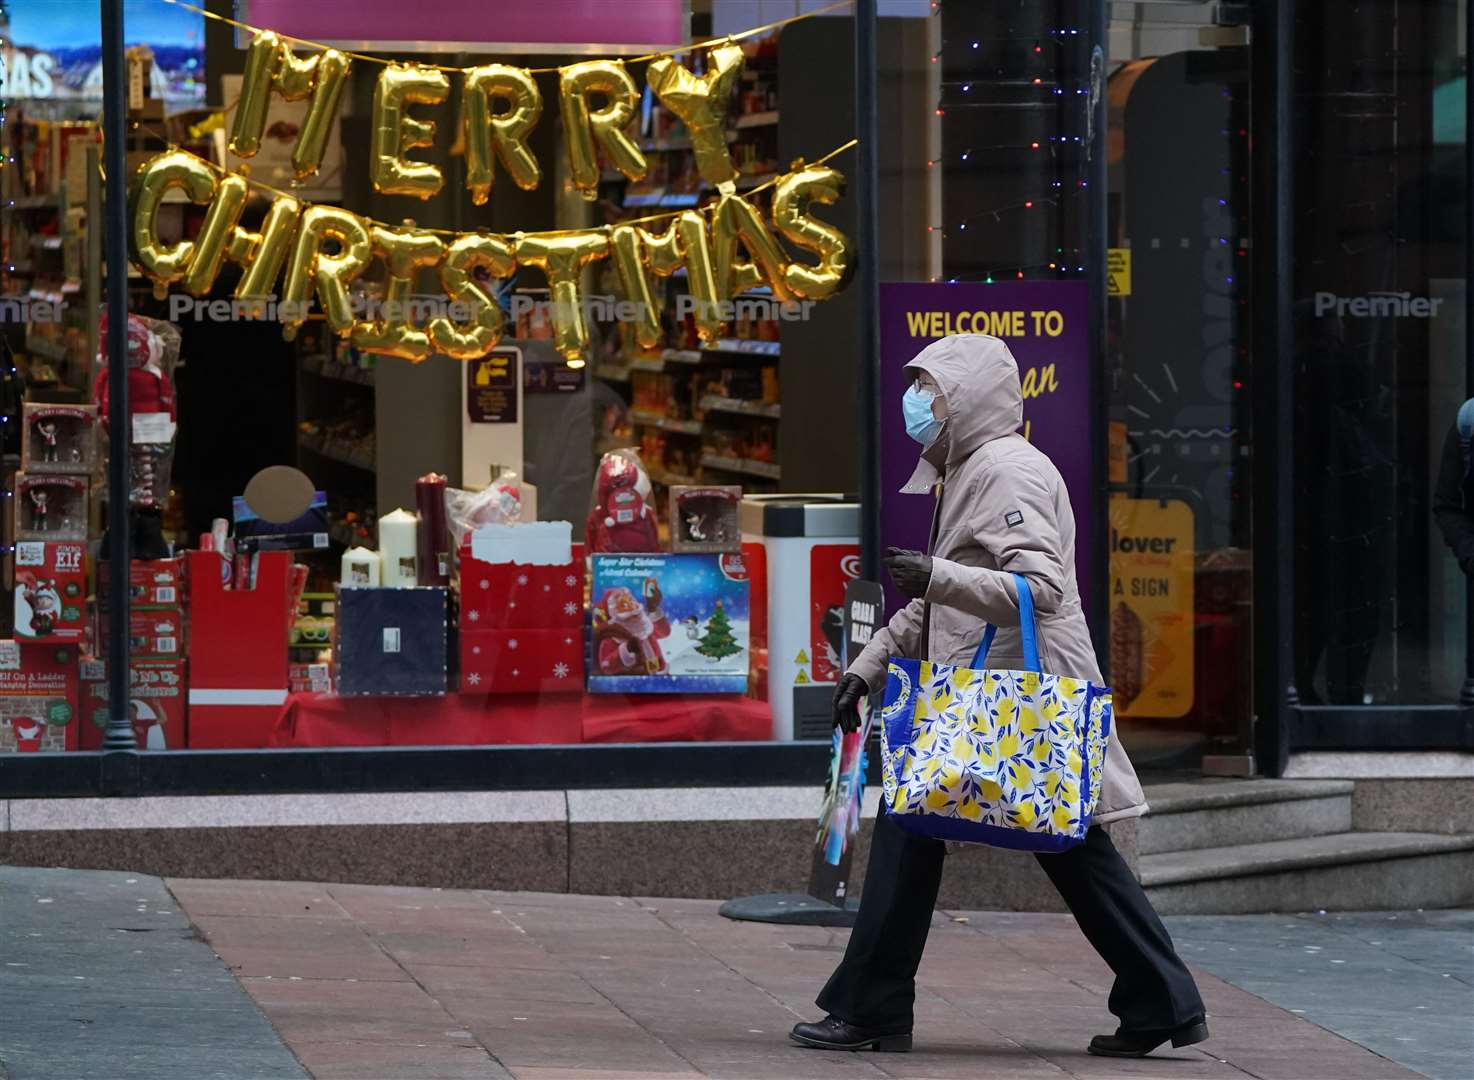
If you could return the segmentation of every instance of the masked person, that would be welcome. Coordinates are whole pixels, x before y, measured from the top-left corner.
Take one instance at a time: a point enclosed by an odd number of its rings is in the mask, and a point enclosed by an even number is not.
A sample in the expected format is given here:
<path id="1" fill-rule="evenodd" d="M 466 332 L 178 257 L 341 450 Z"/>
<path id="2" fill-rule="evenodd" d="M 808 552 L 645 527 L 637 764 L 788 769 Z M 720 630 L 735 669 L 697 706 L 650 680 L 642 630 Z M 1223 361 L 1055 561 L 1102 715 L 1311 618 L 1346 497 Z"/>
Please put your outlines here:
<path id="1" fill-rule="evenodd" d="M 928 553 L 888 549 L 884 561 L 896 588 L 912 600 L 878 632 L 837 684 L 834 700 L 835 724 L 854 731 L 858 724 L 857 703 L 885 681 L 888 655 L 899 655 L 967 666 L 988 622 L 998 626 L 989 667 L 1021 669 L 1024 661 L 1014 573 L 1026 577 L 1035 599 L 1039 661 L 1046 672 L 1102 681 L 1075 582 L 1075 521 L 1061 476 L 1050 460 L 1021 435 L 1022 396 L 1017 364 L 1002 340 L 984 335 L 957 335 L 925 347 L 905 368 L 912 382 L 902 401 L 908 434 L 925 448 L 904 493 L 936 492 Z M 1107 1006 L 1120 1022 L 1116 1034 L 1094 1037 L 1088 1050 L 1102 1056 L 1141 1057 L 1167 1042 L 1184 1047 L 1209 1037 L 1198 989 L 1136 878 L 1099 824 L 1140 815 L 1146 808 L 1143 792 L 1118 738 L 1110 739 L 1097 810 L 1085 841 L 1061 853 L 1039 854 L 1038 861 L 1074 915 L 1083 933 L 1116 975 Z M 940 884 L 946 843 L 906 832 L 882 813 L 875 827 L 859 912 L 844 958 L 816 1000 L 829 1015 L 821 1022 L 796 1024 L 791 1038 L 807 1046 L 839 1050 L 910 1050 L 916 978 Z"/>

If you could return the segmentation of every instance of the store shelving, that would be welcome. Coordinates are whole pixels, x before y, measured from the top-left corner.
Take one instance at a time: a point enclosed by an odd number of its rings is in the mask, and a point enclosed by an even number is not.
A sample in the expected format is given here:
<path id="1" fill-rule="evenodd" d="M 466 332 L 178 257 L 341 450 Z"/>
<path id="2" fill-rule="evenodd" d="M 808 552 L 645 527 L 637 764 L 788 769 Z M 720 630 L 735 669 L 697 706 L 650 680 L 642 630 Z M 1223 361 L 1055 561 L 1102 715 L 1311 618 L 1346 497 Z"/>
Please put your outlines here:
<path id="1" fill-rule="evenodd" d="M 299 434 L 298 446 L 327 459 L 371 473 L 376 469 L 371 446 L 365 447 L 361 444 L 354 446 L 346 445 L 338 441 L 304 432 Z"/>
<path id="2" fill-rule="evenodd" d="M 751 459 L 737 458 L 711 453 L 704 453 L 701 457 L 701 464 L 705 467 L 738 474 L 754 476 L 772 480 L 781 480 L 781 468 L 777 464 Z"/>
<path id="3" fill-rule="evenodd" d="M 703 430 L 702 421 L 693 419 L 675 419 L 644 411 L 631 409 L 628 414 L 631 421 L 636 424 L 689 435 L 701 435 Z"/>
<path id="4" fill-rule="evenodd" d="M 707 394 L 700 399 L 700 408 L 706 412 L 724 412 L 739 415 L 761 417 L 774 420 L 781 419 L 781 404 L 761 402 Z"/>

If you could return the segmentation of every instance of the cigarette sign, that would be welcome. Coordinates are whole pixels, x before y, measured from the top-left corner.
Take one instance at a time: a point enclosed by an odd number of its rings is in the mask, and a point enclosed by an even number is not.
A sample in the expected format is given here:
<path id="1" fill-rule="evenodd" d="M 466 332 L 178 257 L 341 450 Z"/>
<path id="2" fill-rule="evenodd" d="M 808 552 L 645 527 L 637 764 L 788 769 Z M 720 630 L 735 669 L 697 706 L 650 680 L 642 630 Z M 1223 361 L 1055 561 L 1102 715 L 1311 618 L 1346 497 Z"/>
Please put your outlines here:
<path id="1" fill-rule="evenodd" d="M 1131 252 L 1129 248 L 1109 248 L 1107 270 L 1107 296 L 1131 296 Z"/>

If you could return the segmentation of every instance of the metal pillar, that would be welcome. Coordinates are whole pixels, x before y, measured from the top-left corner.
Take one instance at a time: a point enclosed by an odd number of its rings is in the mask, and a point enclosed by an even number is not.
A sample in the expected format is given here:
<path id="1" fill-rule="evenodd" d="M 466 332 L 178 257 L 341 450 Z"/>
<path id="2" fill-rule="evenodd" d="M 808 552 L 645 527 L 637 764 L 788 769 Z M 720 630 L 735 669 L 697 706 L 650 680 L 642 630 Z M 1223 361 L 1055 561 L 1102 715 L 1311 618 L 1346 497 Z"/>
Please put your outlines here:
<path id="1" fill-rule="evenodd" d="M 126 105 L 123 0 L 101 0 L 101 14 L 104 105 L 103 128 L 106 183 L 104 212 L 108 333 L 109 449 L 108 484 L 108 544 L 110 568 L 108 644 L 108 718 L 103 747 L 108 752 L 136 752 L 136 740 L 129 718 L 129 589 L 130 527 L 128 510 L 130 430 L 127 385 L 128 251 L 127 242 L 125 116 Z"/>
<path id="2" fill-rule="evenodd" d="M 1252 5 L 1252 219 L 1254 231 L 1252 413 L 1253 465 L 1254 749 L 1258 771 L 1270 777 L 1282 775 L 1289 756 L 1294 690 L 1294 449 L 1293 206 L 1295 190 L 1291 111 L 1295 0 Z"/>
<path id="3" fill-rule="evenodd" d="M 1474 115 L 1474 54 L 1474 18 L 1466 11 L 1466 61 L 1465 200 L 1465 260 L 1464 313 L 1466 368 L 1466 394 L 1474 397 L 1474 141 L 1468 126 Z M 1474 706 L 1474 578 L 1466 577 L 1466 675 L 1459 698 L 1459 705 L 1466 707 Z"/>
<path id="4" fill-rule="evenodd" d="M 1089 86 L 1088 108 L 1087 191 L 1085 218 L 1085 251 L 1089 297 L 1089 320 L 1088 324 L 1090 400 L 1094 403 L 1090 419 L 1091 489 L 1097 495 L 1091 520 L 1086 523 L 1084 535 L 1091 544 L 1093 585 L 1086 610 L 1097 654 L 1109 669 L 1109 473 L 1106 407 L 1106 349 L 1108 320 L 1107 260 L 1109 240 L 1108 191 L 1107 112 L 1106 84 L 1108 59 L 1107 0 L 1088 0 Z"/>
<path id="5" fill-rule="evenodd" d="M 859 293 L 860 335 L 860 380 L 861 507 L 860 511 L 861 579 L 880 581 L 880 536 L 881 514 L 879 304 L 877 56 L 877 0 L 857 0 L 854 5 L 857 157 L 858 271 L 855 286 Z"/>

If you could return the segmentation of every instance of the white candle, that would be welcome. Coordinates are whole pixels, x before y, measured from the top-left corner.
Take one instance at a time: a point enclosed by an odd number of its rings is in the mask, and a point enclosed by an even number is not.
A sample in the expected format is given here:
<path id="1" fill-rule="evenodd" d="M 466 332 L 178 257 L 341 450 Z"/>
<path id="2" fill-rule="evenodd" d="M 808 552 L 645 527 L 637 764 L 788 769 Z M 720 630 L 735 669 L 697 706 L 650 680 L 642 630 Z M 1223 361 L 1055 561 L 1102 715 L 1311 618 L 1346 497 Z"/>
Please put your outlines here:
<path id="1" fill-rule="evenodd" d="M 380 583 L 380 557 L 378 552 L 357 546 L 346 551 L 342 557 L 340 583 L 342 587 L 377 587 Z"/>
<path id="2" fill-rule="evenodd" d="M 379 553 L 381 561 L 381 582 L 386 587 L 415 587 L 418 582 L 416 565 L 418 520 L 416 515 L 403 509 L 398 509 L 381 517 L 378 522 L 379 536 Z"/>

